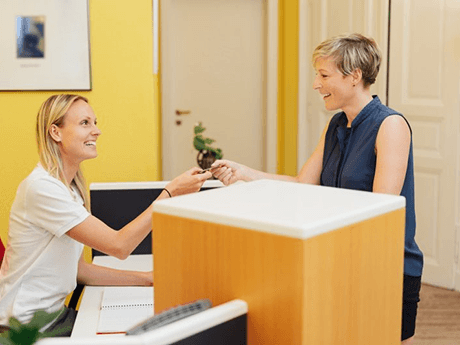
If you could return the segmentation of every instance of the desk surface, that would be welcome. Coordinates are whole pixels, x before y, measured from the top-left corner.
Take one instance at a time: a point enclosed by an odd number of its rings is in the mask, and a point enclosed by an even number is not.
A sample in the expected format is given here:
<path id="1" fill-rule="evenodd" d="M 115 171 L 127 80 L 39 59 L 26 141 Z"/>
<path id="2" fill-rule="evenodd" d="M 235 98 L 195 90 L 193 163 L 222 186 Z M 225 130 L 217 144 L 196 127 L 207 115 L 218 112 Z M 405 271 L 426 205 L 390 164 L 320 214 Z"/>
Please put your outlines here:
<path id="1" fill-rule="evenodd" d="M 101 303 L 104 289 L 104 286 L 86 286 L 82 297 L 76 321 L 72 333 L 71 337 L 87 337 L 96 336 L 96 331 L 98 323 Z M 93 263 L 103 266 L 126 270 L 151 271 L 153 270 L 153 260 L 152 255 L 142 255 L 131 255 L 125 260 L 120 260 L 114 257 L 104 256 L 95 257 Z M 98 335 L 98 337 L 102 337 L 102 335 Z"/>
<path id="2" fill-rule="evenodd" d="M 126 190 L 149 189 L 159 189 L 165 188 L 170 181 L 147 181 L 143 182 L 115 182 L 93 183 L 90 184 L 90 191 L 107 190 Z M 213 188 L 225 186 L 218 180 L 206 180 L 201 188 Z"/>
<path id="3" fill-rule="evenodd" d="M 248 229 L 277 234 L 289 237 L 305 239 L 369 219 L 405 207 L 405 198 L 399 196 L 328 187 L 281 181 L 269 180 L 259 180 L 251 182 L 234 184 L 228 187 L 209 190 L 205 192 L 185 195 L 169 199 L 163 199 L 154 204 L 153 208 L 154 212 L 204 221 L 217 224 L 228 225 Z"/>

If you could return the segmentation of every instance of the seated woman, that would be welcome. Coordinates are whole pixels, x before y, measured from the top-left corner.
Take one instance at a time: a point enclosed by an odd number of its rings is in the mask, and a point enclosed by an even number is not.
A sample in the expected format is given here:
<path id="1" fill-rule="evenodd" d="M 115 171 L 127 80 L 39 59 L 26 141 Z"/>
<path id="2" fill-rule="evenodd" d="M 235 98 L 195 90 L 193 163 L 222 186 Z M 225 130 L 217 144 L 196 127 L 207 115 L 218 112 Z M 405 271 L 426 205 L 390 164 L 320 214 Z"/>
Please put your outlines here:
<path id="1" fill-rule="evenodd" d="M 0 324 L 7 325 L 9 318 L 13 316 L 23 323 L 31 319 L 35 311 L 43 310 L 49 313 L 64 310 L 57 319 L 42 329 L 46 331 L 63 324 L 74 326 L 76 311 L 64 307 L 65 297 L 74 290 L 77 281 L 86 285 L 154 285 L 152 272 L 121 271 L 86 263 L 82 254 L 84 245 L 124 260 L 151 231 L 152 217 L 152 204 L 134 220 L 117 232 L 90 214 L 89 198 L 80 165 L 85 160 L 97 157 L 96 141 L 101 133 L 97 126 L 96 117 L 86 98 L 78 95 L 62 94 L 51 97 L 42 104 L 37 117 L 36 130 L 40 163 L 20 185 L 11 209 L 7 251 L 0 272 Z M 192 168 L 168 183 L 158 199 L 199 191 L 205 180 L 211 177 L 211 173 L 198 174 L 200 168 Z"/>
<path id="2" fill-rule="evenodd" d="M 406 220 L 402 327 L 401 340 L 404 345 L 412 343 L 414 334 L 423 263 L 423 256 L 415 241 L 414 175 L 411 130 L 408 121 L 399 113 L 383 105 L 377 96 L 371 96 L 370 87 L 376 80 L 381 60 L 381 53 L 375 41 L 359 34 L 350 34 L 331 38 L 321 43 L 314 51 L 312 61 L 317 74 L 312 87 L 318 91 L 324 101 L 327 110 L 342 110 L 335 114 L 326 126 L 315 150 L 296 177 L 268 174 L 228 160 L 216 161 L 212 167 L 213 175 L 227 185 L 239 180 L 248 181 L 259 179 L 274 179 L 382 193 L 401 195 L 406 198 Z"/>

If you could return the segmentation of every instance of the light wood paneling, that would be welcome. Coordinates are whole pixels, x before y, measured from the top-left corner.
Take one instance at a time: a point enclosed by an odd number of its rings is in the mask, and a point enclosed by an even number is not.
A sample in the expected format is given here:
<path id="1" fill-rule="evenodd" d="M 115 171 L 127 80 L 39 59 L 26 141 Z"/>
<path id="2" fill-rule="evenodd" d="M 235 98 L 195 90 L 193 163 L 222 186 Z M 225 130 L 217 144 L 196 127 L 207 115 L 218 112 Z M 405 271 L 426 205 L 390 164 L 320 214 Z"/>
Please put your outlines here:
<path id="1" fill-rule="evenodd" d="M 249 305 L 248 323 L 250 344 L 262 343 L 268 333 L 272 343 L 300 344 L 301 314 L 293 312 L 302 302 L 302 244 L 301 240 L 225 226 L 158 214 L 154 214 L 154 230 L 153 236 L 155 263 L 154 275 L 155 287 L 155 312 L 157 313 L 172 306 L 203 298 L 210 298 L 214 306 L 238 298 L 247 301 Z"/>
<path id="2" fill-rule="evenodd" d="M 153 248 L 155 259 L 154 279 L 155 283 L 155 313 L 176 305 L 203 298 L 210 298 L 214 306 L 236 298 L 245 300 L 249 304 L 248 323 L 248 344 L 369 344 L 372 339 L 374 344 L 395 344 L 400 338 L 404 234 L 404 210 L 399 210 L 309 239 L 303 240 L 156 213 L 153 218 Z"/>
<path id="3" fill-rule="evenodd" d="M 403 224 L 404 214 L 399 211 L 359 223 L 353 226 L 313 238 L 305 244 L 305 270 L 304 327 L 310 344 L 395 344 L 400 337 L 403 263 L 403 236 L 398 228 Z"/>

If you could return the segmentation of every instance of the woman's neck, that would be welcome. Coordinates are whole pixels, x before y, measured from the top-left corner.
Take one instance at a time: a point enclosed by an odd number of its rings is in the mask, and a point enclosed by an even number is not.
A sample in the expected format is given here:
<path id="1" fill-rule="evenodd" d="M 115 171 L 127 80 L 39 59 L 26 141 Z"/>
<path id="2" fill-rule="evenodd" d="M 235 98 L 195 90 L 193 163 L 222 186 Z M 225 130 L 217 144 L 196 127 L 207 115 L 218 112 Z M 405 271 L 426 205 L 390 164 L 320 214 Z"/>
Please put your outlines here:
<path id="1" fill-rule="evenodd" d="M 63 169 L 64 177 L 67 183 L 70 185 L 74 179 L 77 173 L 79 168 L 79 164 L 65 164 L 63 161 Z"/>
<path id="2" fill-rule="evenodd" d="M 366 89 L 361 91 L 363 92 L 358 92 L 347 106 L 342 108 L 342 109 L 346 115 L 348 120 L 347 127 L 351 127 L 351 124 L 365 106 L 373 100 L 372 96 L 370 92 L 370 88 Z"/>

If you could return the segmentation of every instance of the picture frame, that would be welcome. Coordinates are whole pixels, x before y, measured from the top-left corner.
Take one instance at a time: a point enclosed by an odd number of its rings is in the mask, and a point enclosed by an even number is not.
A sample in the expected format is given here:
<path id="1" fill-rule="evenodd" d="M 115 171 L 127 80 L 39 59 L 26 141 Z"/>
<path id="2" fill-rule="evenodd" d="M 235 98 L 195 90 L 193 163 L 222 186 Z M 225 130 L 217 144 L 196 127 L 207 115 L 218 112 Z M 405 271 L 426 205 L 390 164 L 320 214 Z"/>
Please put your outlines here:
<path id="1" fill-rule="evenodd" d="M 89 27 L 89 4 L 87 0 L 0 0 L 0 91 L 46 90 L 91 90 L 91 73 Z"/>

